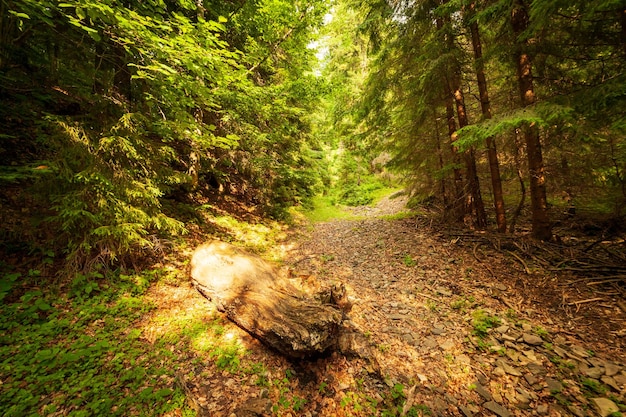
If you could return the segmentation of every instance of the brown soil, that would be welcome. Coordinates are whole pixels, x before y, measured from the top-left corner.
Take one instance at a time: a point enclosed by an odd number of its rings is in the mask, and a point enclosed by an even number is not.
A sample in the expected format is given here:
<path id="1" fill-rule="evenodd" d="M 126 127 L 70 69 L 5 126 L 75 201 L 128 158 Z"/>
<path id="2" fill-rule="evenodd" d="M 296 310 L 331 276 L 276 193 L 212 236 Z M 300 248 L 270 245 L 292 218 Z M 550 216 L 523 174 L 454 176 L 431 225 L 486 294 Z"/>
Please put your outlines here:
<path id="1" fill-rule="evenodd" d="M 593 286 L 590 276 L 576 275 L 570 270 L 555 271 L 540 262 L 544 258 L 525 237 L 496 236 L 483 233 L 437 229 L 430 218 L 417 216 L 394 220 L 379 218 L 403 210 L 404 199 L 385 199 L 375 208 L 358 208 L 353 211 L 368 218 L 360 221 L 337 220 L 294 231 L 282 245 L 284 265 L 294 277 L 314 276 L 323 283 L 342 282 L 347 286 L 353 305 L 348 321 L 369 343 L 369 354 L 351 356 L 335 352 L 325 357 L 291 363 L 232 325 L 226 328 L 248 349 L 247 363 L 261 363 L 268 370 L 261 384 L 257 374 L 220 372 L 211 362 L 195 366 L 195 377 L 182 377 L 190 398 L 206 415 L 255 415 L 240 411 L 253 399 L 265 398 L 274 408 L 273 415 L 334 416 L 382 415 L 383 410 L 402 411 L 402 399 L 393 399 L 401 384 L 406 401 L 404 411 L 428 409 L 434 415 L 589 415 L 597 415 L 589 396 L 605 396 L 623 404 L 626 352 L 623 280 Z M 165 286 L 155 289 L 155 299 L 171 310 L 168 314 L 208 314 L 208 302 L 187 286 L 174 289 Z M 616 385 L 603 394 L 585 392 L 585 381 L 593 377 L 599 383 Z M 477 332 L 488 317 L 497 317 L 499 322 L 489 324 L 480 338 Z M 553 392 L 553 379 L 565 387 L 561 393 Z M 618 370 L 614 380 L 606 379 L 611 366 Z M 541 337 L 539 344 L 525 340 L 526 335 Z M 607 369 L 605 374 L 592 375 L 590 370 Z M 192 365 L 181 363 L 181 369 L 188 371 Z"/>

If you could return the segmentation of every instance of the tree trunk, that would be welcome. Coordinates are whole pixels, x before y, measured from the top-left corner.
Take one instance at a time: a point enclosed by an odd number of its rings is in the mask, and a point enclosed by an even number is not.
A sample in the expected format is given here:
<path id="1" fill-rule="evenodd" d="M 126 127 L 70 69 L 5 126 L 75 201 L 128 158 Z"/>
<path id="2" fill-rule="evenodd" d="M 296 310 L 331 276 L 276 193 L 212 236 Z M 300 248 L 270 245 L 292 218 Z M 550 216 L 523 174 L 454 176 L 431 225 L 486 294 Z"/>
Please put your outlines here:
<path id="1" fill-rule="evenodd" d="M 529 169 L 532 218 L 532 236 L 537 239 L 549 241 L 552 237 L 552 229 L 548 213 L 544 166 L 542 156 L 542 152 L 538 126 L 533 122 L 523 128 L 526 144 Z M 516 61 L 519 89 L 522 107 L 533 105 L 537 101 L 533 86 L 532 65 L 531 58 L 525 50 L 526 41 L 518 40 L 518 50 L 516 54 Z M 511 14 L 511 20 L 514 33 L 518 37 L 527 29 L 529 21 L 528 12 L 523 0 L 517 0 Z"/>
<path id="2" fill-rule="evenodd" d="M 509 232 L 514 234 L 517 220 L 521 213 L 524 206 L 525 201 L 526 197 L 526 188 L 524 182 L 522 171 L 521 153 L 523 152 L 522 146 L 523 146 L 516 129 L 515 136 L 515 148 L 514 159 L 516 170 L 517 175 L 520 185 L 520 193 L 521 195 L 520 200 L 511 218 Z"/>
<path id="3" fill-rule="evenodd" d="M 451 207 L 451 213 L 453 221 L 462 223 L 465 216 L 465 190 L 463 176 L 460 167 L 461 165 L 460 156 L 457 149 L 454 145 L 454 141 L 456 130 L 456 123 L 454 115 L 454 99 L 451 92 L 450 82 L 445 74 L 442 78 L 442 83 L 446 112 L 446 116 L 451 149 L 453 157 L 454 188 L 455 194 Z M 439 31 L 443 28 L 443 21 L 440 19 L 436 19 L 436 26 Z"/>
<path id="4" fill-rule="evenodd" d="M 464 158 L 466 167 L 467 179 L 467 183 L 469 190 L 468 196 L 469 198 L 468 205 L 474 214 L 476 227 L 483 228 L 486 226 L 486 216 L 483 202 L 480 190 L 480 184 L 478 179 L 474 148 L 471 147 L 464 152 Z M 464 96 L 460 84 L 460 79 L 456 78 L 455 82 L 453 95 L 456 106 L 457 114 L 459 122 L 459 127 L 462 128 L 469 124 L 464 101 Z"/>
<path id="5" fill-rule="evenodd" d="M 497 227 L 499 232 L 506 233 L 506 220 L 505 209 L 498 157 L 495 141 L 493 137 L 489 137 L 486 141 L 490 171 Z M 477 21 L 472 21 L 470 25 L 475 66 L 482 113 L 484 119 L 489 119 L 492 117 L 487 85 L 482 58 L 482 47 Z M 471 15 L 474 15 L 475 3 L 470 4 Z"/>
<path id="6" fill-rule="evenodd" d="M 218 309 L 239 326 L 271 347 L 292 358 L 300 358 L 322 353 L 330 348 L 339 347 L 339 337 L 345 312 L 350 308 L 343 285 L 318 291 L 312 295 L 297 286 L 290 280 L 280 277 L 271 265 L 258 257 L 244 252 L 227 243 L 214 241 L 197 247 L 191 261 L 191 275 L 193 283 L 200 293 L 215 303 Z"/>
<path id="7" fill-rule="evenodd" d="M 441 145 L 441 139 L 439 129 L 438 117 L 435 111 L 433 111 L 433 116 L 435 125 L 436 145 L 438 160 L 440 175 L 440 193 L 441 191 L 443 205 L 446 212 L 450 209 L 448 195 L 447 196 L 446 178 L 443 174 L 445 166 L 443 157 L 443 153 Z"/>
<path id="8" fill-rule="evenodd" d="M 449 83 L 444 79 L 444 88 L 447 123 L 448 127 L 448 134 L 450 138 L 450 145 L 452 150 L 454 169 L 453 167 L 454 179 L 454 184 L 455 194 L 451 208 L 454 221 L 461 222 L 462 224 L 465 214 L 465 190 L 463 176 L 460 167 L 461 166 L 460 157 L 457 149 L 453 144 L 456 132 L 456 123 L 454 115 L 454 101 L 449 89 Z"/>

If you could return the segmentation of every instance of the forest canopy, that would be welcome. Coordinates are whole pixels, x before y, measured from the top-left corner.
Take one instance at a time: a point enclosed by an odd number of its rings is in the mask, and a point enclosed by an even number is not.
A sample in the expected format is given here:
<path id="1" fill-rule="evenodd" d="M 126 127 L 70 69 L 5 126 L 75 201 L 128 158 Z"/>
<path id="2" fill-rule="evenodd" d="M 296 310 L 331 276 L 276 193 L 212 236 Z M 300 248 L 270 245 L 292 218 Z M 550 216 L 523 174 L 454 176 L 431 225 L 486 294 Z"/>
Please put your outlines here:
<path id="1" fill-rule="evenodd" d="M 108 262 L 153 245 L 158 239 L 186 232 L 179 204 L 192 202 L 194 194 L 222 190 L 252 202 L 268 215 L 280 216 L 285 209 L 311 194 L 317 183 L 312 155 L 315 145 L 307 115 L 316 104 L 319 80 L 312 74 L 313 52 L 308 46 L 328 7 L 324 2 L 260 1 L 228 2 L 188 1 L 65 1 L 13 0 L 0 3 L 0 67 L 2 162 L 0 180 L 7 189 L 4 199 L 24 199 L 40 227 L 35 230 L 21 225 L 9 227 L 4 240 L 30 241 L 31 250 L 45 246 L 59 248 L 79 270 L 96 261 Z M 3 223 L 12 224 L 15 213 L 3 210 Z"/>
<path id="2" fill-rule="evenodd" d="M 422 199 L 435 198 L 448 219 L 483 228 L 494 219 L 499 231 L 514 229 L 516 220 L 524 208 L 527 188 L 529 193 L 533 236 L 543 240 L 553 239 L 554 209 L 611 214 L 621 219 L 626 195 L 625 113 L 626 11 L 622 1 L 603 1 L 506 0 L 498 1 L 458 0 L 420 1 L 371 1 L 352 5 L 359 13 L 354 25 L 355 43 L 367 41 L 367 72 L 359 102 L 352 107 L 353 133 L 370 149 L 391 151 L 395 168 L 407 176 Z M 346 50 L 336 49 L 332 60 L 346 62 Z M 489 201 L 493 211 L 488 220 L 484 200 Z"/>
<path id="3" fill-rule="evenodd" d="M 534 238 L 551 241 L 559 212 L 576 212 L 622 219 L 626 196 L 625 99 L 626 16 L 622 2 L 613 0 L 595 2 L 544 0 L 313 1 L 263 0 L 247 1 L 66 1 L 6 0 L 0 3 L 0 121 L 3 242 L 5 252 L 51 253 L 68 260 L 73 270 L 89 269 L 100 262 L 117 263 L 187 232 L 196 207 L 230 195 L 266 216 L 283 219 L 289 206 L 310 204 L 311 196 L 330 193 L 334 202 L 355 205 L 372 202 L 371 191 L 390 178 L 408 185 L 414 201 L 435 205 L 446 221 L 481 229 L 495 226 L 500 232 L 515 231 L 519 216 L 530 213 Z"/>

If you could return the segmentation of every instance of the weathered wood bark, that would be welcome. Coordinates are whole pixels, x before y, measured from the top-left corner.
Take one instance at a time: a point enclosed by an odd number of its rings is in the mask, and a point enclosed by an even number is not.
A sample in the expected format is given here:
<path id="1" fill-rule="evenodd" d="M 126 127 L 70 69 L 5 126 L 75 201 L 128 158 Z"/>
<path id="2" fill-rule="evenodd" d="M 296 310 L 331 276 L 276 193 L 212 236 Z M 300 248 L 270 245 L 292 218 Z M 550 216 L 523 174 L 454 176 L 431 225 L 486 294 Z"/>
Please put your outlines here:
<path id="1" fill-rule="evenodd" d="M 343 319 L 343 313 L 338 304 L 347 309 L 346 304 L 342 304 L 339 296 L 346 296 L 330 289 L 310 295 L 299 289 L 287 279 L 281 278 L 271 265 L 257 256 L 251 255 L 224 242 L 214 241 L 197 247 L 191 261 L 191 277 L 196 288 L 205 296 L 214 302 L 219 310 L 225 313 L 228 318 L 255 337 L 289 357 L 300 358 L 322 353 L 331 347 L 337 346 L 339 333 Z"/>
<path id="2" fill-rule="evenodd" d="M 524 128 L 529 169 L 530 181 L 530 190 L 532 217 L 532 236 L 537 239 L 546 241 L 552 239 L 552 229 L 548 213 L 546 186 L 541 144 L 539 133 L 539 127 L 533 122 Z M 532 105 L 537 101 L 533 85 L 532 60 L 525 47 L 527 42 L 518 38 L 518 50 L 516 54 L 517 73 L 521 102 L 523 107 Z M 520 37 L 529 26 L 529 17 L 526 5 L 523 0 L 517 0 L 511 14 L 511 22 L 515 36 Z"/>
<path id="3" fill-rule="evenodd" d="M 506 219 L 502 185 L 495 139 L 489 136 L 486 141 L 489 164 L 496 217 L 496 221 L 498 229 L 502 233 L 506 232 Z M 491 108 L 483 62 L 482 50 L 482 46 L 478 24 L 475 19 L 470 22 L 470 28 L 474 57 L 475 68 L 479 93 L 482 114 L 484 119 L 492 119 Z M 470 19 L 475 14 L 475 3 L 471 3 L 469 7 Z"/>

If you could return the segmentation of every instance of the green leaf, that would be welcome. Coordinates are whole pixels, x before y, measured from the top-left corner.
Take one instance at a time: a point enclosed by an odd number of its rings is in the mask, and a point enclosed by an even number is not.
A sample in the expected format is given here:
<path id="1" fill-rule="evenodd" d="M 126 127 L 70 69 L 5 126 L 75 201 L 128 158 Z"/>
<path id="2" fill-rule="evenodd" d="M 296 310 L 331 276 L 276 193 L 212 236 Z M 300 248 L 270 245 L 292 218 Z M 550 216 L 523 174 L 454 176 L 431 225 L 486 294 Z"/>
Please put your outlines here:
<path id="1" fill-rule="evenodd" d="M 82 20 L 85 19 L 86 15 L 85 11 L 81 8 L 80 7 L 76 7 L 76 14 L 78 18 Z"/>
<path id="2" fill-rule="evenodd" d="M 18 12 L 11 10 L 10 9 L 9 13 L 14 16 L 25 19 L 30 19 L 30 16 L 27 14 L 22 12 Z"/>
<path id="3" fill-rule="evenodd" d="M 161 389 L 155 392 L 154 395 L 159 399 L 172 395 L 174 391 L 168 388 L 164 388 L 166 389 Z"/>
<path id="4" fill-rule="evenodd" d="M 48 303 L 41 299 L 37 299 L 35 303 L 35 305 L 39 310 L 44 311 L 49 311 L 52 307 Z"/>

